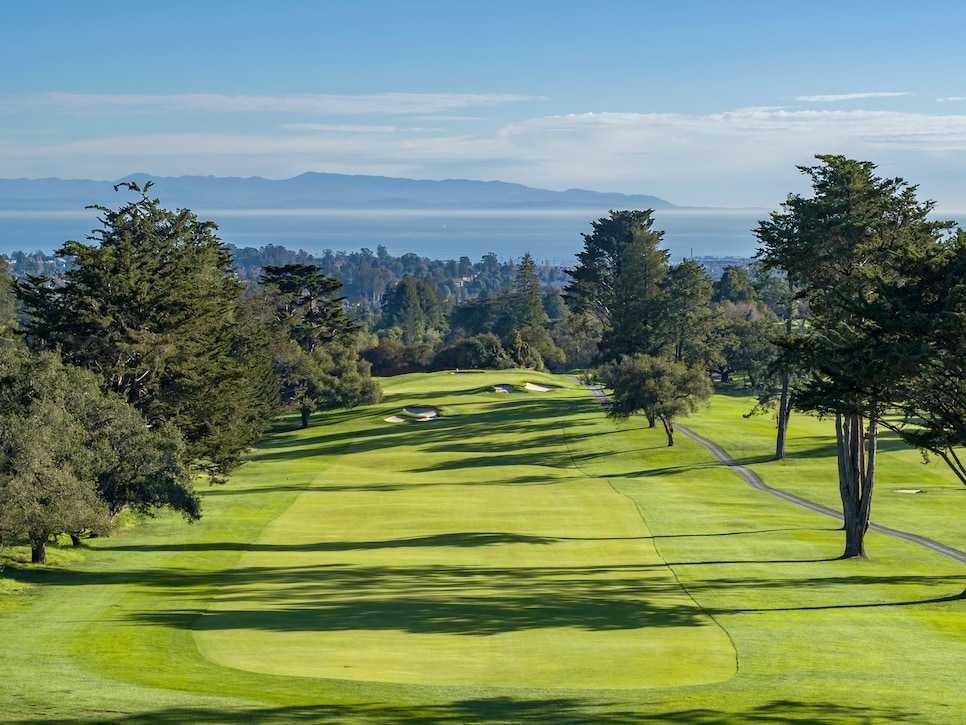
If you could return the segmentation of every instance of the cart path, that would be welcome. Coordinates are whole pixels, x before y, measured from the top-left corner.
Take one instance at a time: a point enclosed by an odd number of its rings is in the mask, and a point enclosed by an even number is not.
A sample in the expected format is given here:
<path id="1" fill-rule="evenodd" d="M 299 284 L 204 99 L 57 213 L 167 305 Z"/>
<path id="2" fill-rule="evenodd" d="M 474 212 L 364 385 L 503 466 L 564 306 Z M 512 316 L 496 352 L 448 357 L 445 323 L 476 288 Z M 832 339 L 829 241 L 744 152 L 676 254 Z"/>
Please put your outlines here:
<path id="1" fill-rule="evenodd" d="M 723 448 L 686 427 L 675 423 L 675 430 L 705 447 L 722 464 L 732 469 L 752 488 L 768 493 L 795 504 L 842 521 L 844 516 L 839 512 L 790 493 L 766 485 L 755 472 L 737 463 Z M 906 540 L 935 551 L 963 563 L 966 563 L 966 552 L 951 547 L 923 536 L 883 526 L 871 522 L 869 528 L 874 531 Z M 587 386 L 600 403 L 606 403 L 607 397 L 601 388 L 594 386 Z"/>

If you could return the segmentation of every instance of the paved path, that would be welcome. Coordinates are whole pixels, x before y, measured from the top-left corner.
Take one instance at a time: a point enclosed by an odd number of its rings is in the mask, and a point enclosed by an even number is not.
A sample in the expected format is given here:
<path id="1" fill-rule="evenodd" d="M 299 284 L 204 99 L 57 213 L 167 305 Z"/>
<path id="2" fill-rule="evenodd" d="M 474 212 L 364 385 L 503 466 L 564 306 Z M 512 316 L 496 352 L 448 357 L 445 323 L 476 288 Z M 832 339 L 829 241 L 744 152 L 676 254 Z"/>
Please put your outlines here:
<path id="1" fill-rule="evenodd" d="M 752 470 L 740 465 L 721 447 L 680 424 L 675 424 L 675 430 L 704 446 L 719 462 L 733 470 L 750 486 L 816 512 L 830 516 L 843 521 L 843 515 L 837 511 L 784 491 L 767 486 Z M 922 536 L 871 523 L 869 529 L 906 540 L 936 551 L 960 562 L 966 563 L 966 552 L 956 549 Z M 590 390 L 600 403 L 605 403 L 607 399 L 606 395 L 599 387 L 589 386 Z"/>

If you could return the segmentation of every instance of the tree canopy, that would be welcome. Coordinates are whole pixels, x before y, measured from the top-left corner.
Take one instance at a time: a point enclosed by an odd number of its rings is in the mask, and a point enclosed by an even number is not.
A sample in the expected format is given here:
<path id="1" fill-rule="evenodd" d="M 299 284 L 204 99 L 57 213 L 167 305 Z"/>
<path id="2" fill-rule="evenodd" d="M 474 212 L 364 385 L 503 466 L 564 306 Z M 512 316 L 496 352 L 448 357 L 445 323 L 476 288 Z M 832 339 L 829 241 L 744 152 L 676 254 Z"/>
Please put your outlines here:
<path id="1" fill-rule="evenodd" d="M 137 198 L 115 210 L 97 206 L 102 227 L 89 237 L 89 243 L 67 241 L 57 252 L 71 262 L 63 280 L 30 276 L 16 288 L 26 312 L 25 335 L 32 348 L 58 349 L 67 361 L 101 374 L 107 389 L 121 395 L 153 423 L 166 421 L 177 426 L 185 436 L 187 455 L 223 471 L 235 463 L 239 452 L 255 441 L 266 425 L 264 406 L 248 406 L 250 399 L 235 393 L 251 384 L 251 366 L 236 354 L 241 348 L 234 317 L 242 288 L 234 275 L 230 250 L 215 236 L 215 224 L 201 221 L 189 210 L 167 211 L 135 183 L 116 186 L 135 193 Z"/>
<path id="2" fill-rule="evenodd" d="M 609 216 L 592 222 L 593 233 L 583 233 L 584 247 L 577 255 L 578 264 L 567 272 L 571 280 L 564 290 L 564 296 L 572 311 L 579 314 L 588 314 L 599 320 L 603 331 L 599 346 L 601 361 L 613 361 L 625 354 L 643 353 L 657 355 L 666 341 L 659 335 L 663 293 L 660 285 L 668 269 L 668 253 L 659 247 L 664 232 L 653 230 L 653 210 L 640 211 L 611 211 Z"/>
<path id="3" fill-rule="evenodd" d="M 310 414 L 313 410 L 341 407 L 349 408 L 381 400 L 381 390 L 370 374 L 370 364 L 361 357 L 355 340 L 360 326 L 345 314 L 340 281 L 325 275 L 316 265 L 294 264 L 265 267 L 261 283 L 275 292 L 266 292 L 269 306 L 274 309 L 275 322 L 272 328 L 275 370 L 281 386 L 280 398 L 283 405 L 298 408 L 303 427 L 308 427 Z"/>
<path id="4" fill-rule="evenodd" d="M 660 421 L 664 427 L 669 447 L 674 445 L 675 422 L 695 411 L 709 400 L 714 392 L 707 372 L 671 359 L 640 354 L 623 357 L 618 361 L 603 366 L 598 370 L 606 385 L 613 390 L 608 414 L 617 418 L 625 418 L 641 413 L 651 421 Z"/>
<path id="5" fill-rule="evenodd" d="M 781 342 L 781 364 L 806 371 L 808 376 L 795 398 L 798 408 L 835 416 L 839 465 L 839 485 L 845 518 L 846 542 L 844 557 L 865 556 L 864 538 L 868 525 L 874 484 L 878 430 L 896 401 L 901 368 L 894 364 L 882 364 L 879 328 L 871 311 L 879 309 L 891 292 L 905 286 L 909 280 L 901 260 L 926 255 L 944 235 L 950 224 L 929 219 L 934 204 L 917 200 L 915 187 L 898 178 L 883 179 L 874 174 L 875 165 L 832 155 L 818 156 L 819 165 L 798 168 L 812 180 L 813 197 L 790 196 L 779 211 L 760 223 L 755 233 L 762 244 L 759 256 L 766 265 L 783 270 L 809 305 L 810 324 L 806 334 L 785 337 Z"/>
<path id="6" fill-rule="evenodd" d="M 129 508 L 146 515 L 163 506 L 177 510 L 193 521 L 200 516 L 200 505 L 180 456 L 182 445 L 180 435 L 170 427 L 150 428 L 144 418 L 116 394 L 103 392 L 95 374 L 64 363 L 53 352 L 32 353 L 22 346 L 0 347 L 0 539 L 27 538 L 32 546 L 32 560 L 37 564 L 46 562 L 45 544 L 52 535 L 63 533 L 74 534 L 87 530 L 104 533 L 115 515 Z"/>

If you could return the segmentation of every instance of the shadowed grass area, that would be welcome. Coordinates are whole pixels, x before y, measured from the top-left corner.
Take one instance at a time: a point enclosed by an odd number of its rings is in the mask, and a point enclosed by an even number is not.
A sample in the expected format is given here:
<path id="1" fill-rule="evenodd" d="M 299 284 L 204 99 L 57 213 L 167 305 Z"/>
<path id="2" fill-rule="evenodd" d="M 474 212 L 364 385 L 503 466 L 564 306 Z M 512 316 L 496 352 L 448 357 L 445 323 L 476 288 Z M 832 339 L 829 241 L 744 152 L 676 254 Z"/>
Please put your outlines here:
<path id="1" fill-rule="evenodd" d="M 41 570 L 15 561 L 5 568 L 0 613 L 0 722 L 19 723 L 559 723 L 951 723 L 966 709 L 966 627 L 963 565 L 905 541 L 870 533 L 871 561 L 839 561 L 843 537 L 835 521 L 752 489 L 683 437 L 672 450 L 643 421 L 609 422 L 589 394 L 564 379 L 506 370 L 498 374 L 406 376 L 386 382 L 386 401 L 377 407 L 317 416 L 308 432 L 284 419 L 225 487 L 203 489 L 207 516 L 194 526 L 167 515 L 110 539 L 93 540 L 54 567 Z M 748 398 L 718 395 L 711 409 L 686 422 L 775 486 L 837 506 L 827 424 L 796 418 L 789 462 L 771 463 L 772 423 L 767 417 L 745 420 Z M 922 468 L 916 454 L 890 445 L 883 458 L 873 519 L 956 545 L 959 489 L 937 466 Z M 429 405 L 440 408 L 440 418 L 413 426 L 385 423 L 392 410 Z M 561 386 L 549 392 L 504 395 L 479 393 L 492 383 L 524 388 L 528 380 Z M 898 495 L 893 488 L 923 487 L 924 495 Z M 725 650 L 731 670 L 721 675 Z"/>
<path id="2" fill-rule="evenodd" d="M 584 411 L 585 392 L 572 388 L 509 396 L 479 388 L 479 376 L 436 376 L 440 389 L 417 388 L 424 399 L 407 404 L 408 408 L 430 405 L 443 413 L 437 420 L 353 439 L 343 455 L 265 531 L 196 625 L 198 645 L 208 658 L 227 666 L 267 673 L 456 686 L 483 685 L 532 688 L 636 688 L 721 681 L 733 675 L 735 654 L 728 639 L 686 594 L 657 555 L 637 508 L 605 481 L 584 476 L 571 459 L 563 427 L 576 438 L 594 433 L 580 422 L 600 411 Z"/>

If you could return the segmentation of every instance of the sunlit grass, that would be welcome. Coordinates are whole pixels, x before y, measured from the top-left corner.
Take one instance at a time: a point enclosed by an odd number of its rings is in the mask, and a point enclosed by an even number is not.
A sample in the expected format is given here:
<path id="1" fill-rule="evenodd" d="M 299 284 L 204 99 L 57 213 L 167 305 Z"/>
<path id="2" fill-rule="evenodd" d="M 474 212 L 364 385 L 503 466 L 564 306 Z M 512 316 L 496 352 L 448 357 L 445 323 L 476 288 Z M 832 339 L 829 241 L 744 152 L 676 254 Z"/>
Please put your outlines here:
<path id="1" fill-rule="evenodd" d="M 835 521 L 754 490 L 683 435 L 673 449 L 641 420 L 609 421 L 589 395 L 564 379 L 513 371 L 478 375 L 416 375 L 387 380 L 381 406 L 316 416 L 308 432 L 284 419 L 225 487 L 202 487 L 206 516 L 193 526 L 168 515 L 81 548 L 52 547 L 52 567 L 31 567 L 17 551 L 0 579 L 0 721 L 16 723 L 431 723 L 555 723 L 956 722 L 966 705 L 964 566 L 914 544 L 871 533 L 871 561 L 839 561 L 843 539 Z M 770 485 L 837 506 L 828 423 L 796 417 L 786 462 L 771 462 L 774 429 L 768 417 L 743 419 L 752 401 L 735 394 L 717 396 L 711 408 L 683 423 L 722 445 Z M 916 453 L 885 445 L 873 519 L 957 545 L 959 487 L 939 466 L 922 467 Z M 425 404 L 443 413 L 433 422 L 390 424 L 383 420 L 397 410 Z M 492 383 L 520 386 L 529 379 L 561 386 L 548 394 L 486 394 Z M 594 666 L 600 648 L 618 664 Z M 895 494 L 895 490 L 921 487 L 925 494 Z"/>

